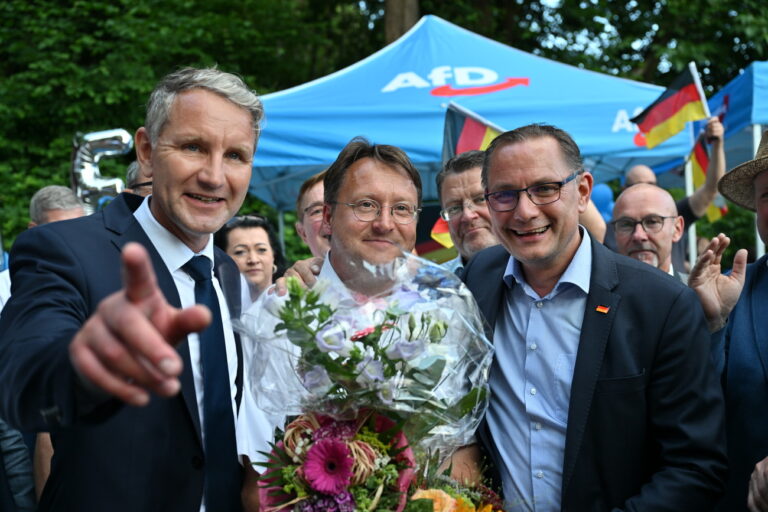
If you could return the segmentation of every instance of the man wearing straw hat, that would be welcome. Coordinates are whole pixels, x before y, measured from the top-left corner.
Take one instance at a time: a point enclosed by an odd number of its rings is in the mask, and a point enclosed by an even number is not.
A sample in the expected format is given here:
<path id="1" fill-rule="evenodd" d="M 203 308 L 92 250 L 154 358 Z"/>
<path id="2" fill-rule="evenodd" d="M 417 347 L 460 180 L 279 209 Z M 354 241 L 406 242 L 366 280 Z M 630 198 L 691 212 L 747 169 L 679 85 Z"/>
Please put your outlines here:
<path id="1" fill-rule="evenodd" d="M 726 403 L 726 425 L 730 475 L 726 494 L 720 510 L 734 511 L 741 510 L 768 511 L 768 416 L 764 412 L 768 403 L 768 322 L 765 317 L 768 312 L 768 257 L 764 256 L 752 264 L 746 266 L 747 252 L 743 248 L 735 255 L 732 272 L 726 276 L 720 273 L 721 256 L 731 240 L 721 233 L 713 239 L 691 273 L 689 284 L 699 294 L 712 334 L 712 357 L 721 376 Z M 763 135 L 755 158 L 734 168 L 721 179 L 718 186 L 721 194 L 735 204 L 756 212 L 758 232 L 763 242 L 768 241 L 768 130 Z"/>

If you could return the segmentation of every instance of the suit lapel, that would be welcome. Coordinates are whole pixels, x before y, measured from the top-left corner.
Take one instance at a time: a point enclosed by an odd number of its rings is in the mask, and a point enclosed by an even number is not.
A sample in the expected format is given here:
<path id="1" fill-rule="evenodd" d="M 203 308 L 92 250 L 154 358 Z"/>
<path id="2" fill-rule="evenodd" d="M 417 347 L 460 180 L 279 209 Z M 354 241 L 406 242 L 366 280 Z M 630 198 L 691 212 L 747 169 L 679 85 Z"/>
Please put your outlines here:
<path id="1" fill-rule="evenodd" d="M 129 242 L 138 242 L 146 248 L 150 256 L 159 286 L 169 304 L 177 308 L 181 307 L 180 297 L 173 278 L 159 254 L 133 215 L 133 211 L 141 204 L 141 198 L 131 195 L 122 194 L 110 204 L 108 208 L 104 210 L 105 227 L 114 233 L 112 240 L 118 251 L 122 250 L 123 246 Z M 198 440 L 202 444 L 201 429 L 190 356 L 187 340 L 183 340 L 176 347 L 177 351 L 182 358 L 184 369 L 180 377 L 181 389 L 181 394 L 192 422 L 194 426 Z"/>
<path id="2" fill-rule="evenodd" d="M 751 282 L 750 289 L 748 294 L 742 294 L 742 300 L 746 298 L 750 301 L 750 311 L 754 332 L 752 341 L 756 344 L 755 349 L 759 356 L 762 367 L 765 380 L 768 382 L 768 322 L 765 321 L 765 315 L 768 314 L 768 271 L 766 268 L 766 261 L 768 261 L 768 257 L 764 257 L 755 262 L 755 274 L 754 278 Z"/>
<path id="3" fill-rule="evenodd" d="M 616 265 L 608 250 L 592 240 L 592 263 L 590 285 L 581 331 L 577 356 L 572 383 L 567 426 L 562 486 L 561 491 L 564 499 L 575 465 L 583 438 L 596 385 L 600 372 L 609 335 L 621 298 L 612 291 L 618 283 L 618 278 Z"/>
<path id="4" fill-rule="evenodd" d="M 487 250 L 494 252 L 490 255 L 488 263 L 479 269 L 475 268 L 484 274 L 483 280 L 474 275 L 470 288 L 487 323 L 486 332 L 489 341 L 493 342 L 493 332 L 499 312 L 506 302 L 504 295 L 506 287 L 503 277 L 510 254 L 500 245 Z"/>

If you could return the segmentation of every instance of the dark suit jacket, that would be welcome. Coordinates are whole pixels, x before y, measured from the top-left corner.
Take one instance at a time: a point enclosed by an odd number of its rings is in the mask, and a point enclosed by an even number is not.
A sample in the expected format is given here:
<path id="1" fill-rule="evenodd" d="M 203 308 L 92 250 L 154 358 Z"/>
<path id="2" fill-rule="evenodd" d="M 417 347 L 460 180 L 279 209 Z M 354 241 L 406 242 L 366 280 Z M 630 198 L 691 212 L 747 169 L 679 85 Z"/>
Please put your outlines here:
<path id="1" fill-rule="evenodd" d="M 139 242 L 149 250 L 159 284 L 169 303 L 177 307 L 181 303 L 172 277 L 132 213 L 143 199 L 126 193 L 114 200 L 105 210 L 84 218 L 44 225 L 27 231 L 18 237 L 11 254 L 12 297 L 3 310 L 0 325 L 0 418 L 24 430 L 50 431 L 55 451 L 50 476 L 41 500 L 40 511 L 198 511 L 201 502 L 205 461 L 200 433 L 200 424 L 186 340 L 176 347 L 184 361 L 180 395 L 167 399 L 154 396 L 146 407 L 127 407 L 102 394 L 85 388 L 73 370 L 68 353 L 69 342 L 97 307 L 101 300 L 121 288 L 120 250 L 129 241 Z M 234 283 L 223 285 L 229 302 L 239 304 L 239 276 L 234 271 Z M 223 252 L 217 250 L 216 265 L 235 265 Z"/>
<path id="2" fill-rule="evenodd" d="M 748 266 L 744 287 L 737 304 L 731 313 L 726 328 L 713 336 L 713 357 L 717 366 L 722 372 L 722 380 L 726 402 L 726 426 L 729 462 L 731 471 L 725 497 L 719 509 L 728 512 L 746 510 L 748 485 L 754 465 L 768 455 L 768 414 L 764 413 L 768 405 L 768 313 L 768 255 Z"/>
<path id="3" fill-rule="evenodd" d="M 593 241 L 591 278 L 572 384 L 566 436 L 562 486 L 562 510 L 582 511 L 623 510 L 652 511 L 710 510 L 721 494 L 726 473 L 723 398 L 707 351 L 709 337 L 703 315 L 695 294 L 677 280 L 643 263 L 618 255 Z M 465 269 L 464 276 L 492 330 L 505 300 L 506 285 L 501 281 L 510 254 L 499 245 L 478 253 Z M 477 433 L 491 455 L 496 453 L 486 423 Z M 606 314 L 596 311 L 598 305 L 610 308 Z"/>

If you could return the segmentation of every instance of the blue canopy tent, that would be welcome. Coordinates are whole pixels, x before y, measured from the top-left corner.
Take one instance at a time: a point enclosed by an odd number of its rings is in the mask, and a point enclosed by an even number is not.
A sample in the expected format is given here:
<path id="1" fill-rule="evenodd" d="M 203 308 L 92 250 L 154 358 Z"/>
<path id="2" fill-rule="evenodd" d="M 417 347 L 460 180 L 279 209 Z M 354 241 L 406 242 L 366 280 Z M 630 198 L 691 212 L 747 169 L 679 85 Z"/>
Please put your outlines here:
<path id="1" fill-rule="evenodd" d="M 758 61 L 752 63 L 740 74 L 723 87 L 718 93 L 708 100 L 709 107 L 713 114 L 724 112 L 723 122 L 725 129 L 727 160 L 727 164 L 729 168 L 753 158 L 758 146 L 762 130 L 762 125 L 768 125 L 768 61 Z"/>
<path id="2" fill-rule="evenodd" d="M 306 178 L 328 166 L 351 137 L 361 135 L 376 143 L 393 144 L 405 150 L 423 174 L 425 201 L 437 200 L 433 177 L 440 168 L 445 108 L 451 100 L 506 129 L 534 122 L 549 122 L 573 134 L 598 182 L 620 176 L 625 169 L 637 162 L 652 164 L 686 155 L 694 143 L 690 129 L 649 151 L 628 119 L 659 97 L 661 87 L 600 74 L 541 58 L 482 37 L 434 16 L 425 16 L 402 38 L 352 66 L 306 84 L 263 96 L 266 118 L 254 165 L 250 192 L 281 211 L 293 210 L 299 186 Z"/>

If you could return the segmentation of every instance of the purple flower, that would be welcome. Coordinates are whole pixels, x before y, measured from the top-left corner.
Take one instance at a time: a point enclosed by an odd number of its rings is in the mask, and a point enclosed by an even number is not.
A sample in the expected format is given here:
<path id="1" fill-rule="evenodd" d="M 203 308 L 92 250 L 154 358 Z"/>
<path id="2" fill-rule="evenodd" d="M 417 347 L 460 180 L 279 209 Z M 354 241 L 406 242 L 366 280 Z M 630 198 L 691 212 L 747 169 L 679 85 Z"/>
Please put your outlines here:
<path id="1" fill-rule="evenodd" d="M 355 381 L 364 386 L 381 382 L 384 380 L 383 367 L 381 361 L 376 360 L 371 356 L 369 355 L 355 367 L 358 375 Z"/>
<path id="2" fill-rule="evenodd" d="M 329 391 L 333 384 L 325 368 L 320 365 L 315 365 L 303 375 L 302 382 L 303 386 L 313 395 L 324 395 Z"/>
<path id="3" fill-rule="evenodd" d="M 299 512 L 354 512 L 356 507 L 354 499 L 349 492 L 344 491 L 333 496 L 313 496 L 301 502 L 298 506 Z"/>
<path id="4" fill-rule="evenodd" d="M 350 329 L 349 323 L 343 321 L 336 321 L 325 326 L 316 336 L 317 347 L 323 352 L 335 352 L 344 357 L 348 357 L 353 347 L 353 343 L 347 338 L 347 333 Z"/>
<path id="5" fill-rule="evenodd" d="M 386 349 L 386 355 L 392 360 L 397 360 L 399 359 L 407 361 L 411 360 L 421 355 L 425 349 L 425 343 L 423 339 L 407 340 L 403 339 L 393 344 Z"/>
<path id="6" fill-rule="evenodd" d="M 354 421 L 338 421 L 334 420 L 327 424 L 320 427 L 312 433 L 312 437 L 313 441 L 318 441 L 322 439 L 331 438 L 346 440 L 350 440 L 355 436 L 357 429 Z"/>
<path id="7" fill-rule="evenodd" d="M 388 406 L 393 404 L 396 396 L 397 390 L 397 385 L 394 379 L 389 379 L 382 384 L 378 392 L 377 391 L 377 396 L 382 403 Z"/>

